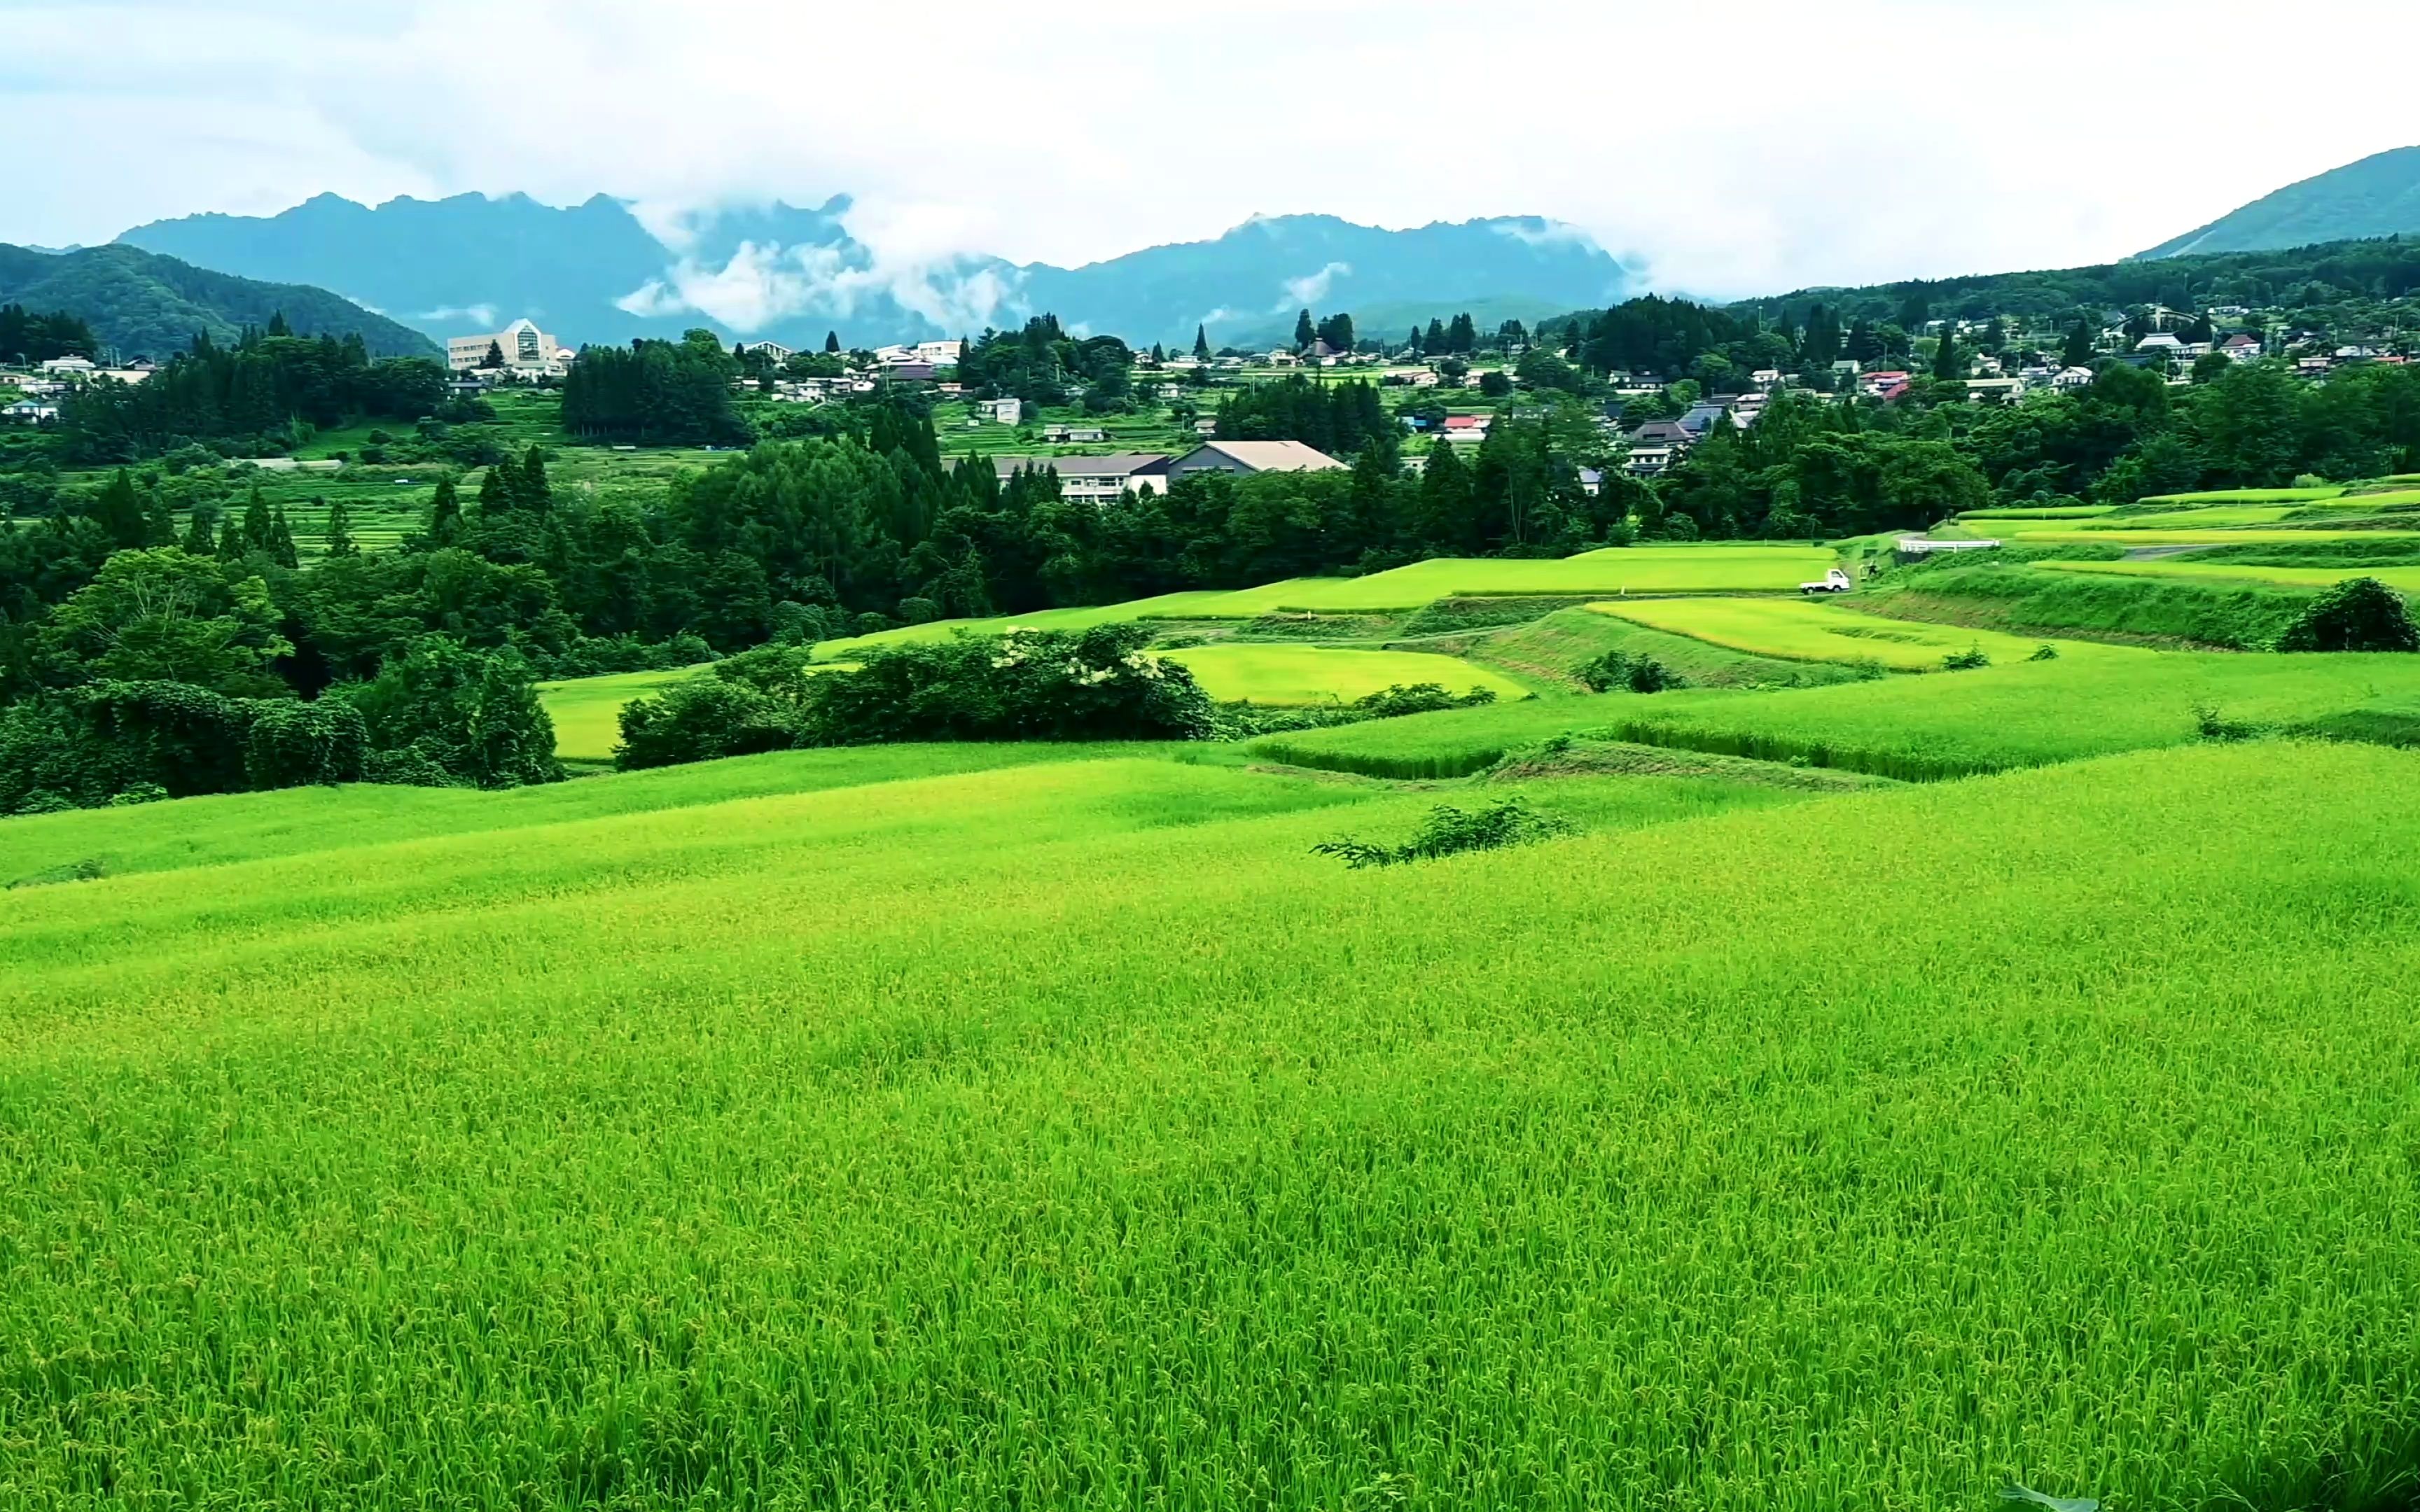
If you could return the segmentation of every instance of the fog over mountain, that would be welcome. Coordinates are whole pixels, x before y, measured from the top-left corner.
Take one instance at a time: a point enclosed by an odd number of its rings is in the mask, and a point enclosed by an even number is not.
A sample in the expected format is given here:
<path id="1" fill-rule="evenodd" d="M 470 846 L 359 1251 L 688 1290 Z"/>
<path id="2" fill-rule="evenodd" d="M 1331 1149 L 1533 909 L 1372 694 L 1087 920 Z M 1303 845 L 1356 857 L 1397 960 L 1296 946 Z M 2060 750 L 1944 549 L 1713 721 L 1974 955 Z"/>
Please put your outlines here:
<path id="1" fill-rule="evenodd" d="M 1349 312 L 1373 332 L 1465 309 L 1492 321 L 1607 302 L 1636 289 L 1637 278 L 1581 230 L 1536 217 L 1496 217 L 1392 231 L 1322 215 L 1255 216 L 1212 240 L 1156 246 L 1073 269 L 970 254 L 908 261 L 889 260 L 850 233 L 846 195 L 811 208 L 773 203 L 650 222 L 628 203 L 601 193 L 562 208 L 519 194 L 394 199 L 373 208 L 328 193 L 265 218 L 204 213 L 129 229 L 117 240 L 243 276 L 321 285 L 433 335 L 484 329 L 526 314 L 567 342 L 618 342 L 706 325 L 731 335 L 805 345 L 836 329 L 852 345 L 968 333 L 1049 311 L 1073 329 L 1188 345 L 1198 325 L 1217 343 L 1262 341 L 1290 332 L 1297 308 Z"/>

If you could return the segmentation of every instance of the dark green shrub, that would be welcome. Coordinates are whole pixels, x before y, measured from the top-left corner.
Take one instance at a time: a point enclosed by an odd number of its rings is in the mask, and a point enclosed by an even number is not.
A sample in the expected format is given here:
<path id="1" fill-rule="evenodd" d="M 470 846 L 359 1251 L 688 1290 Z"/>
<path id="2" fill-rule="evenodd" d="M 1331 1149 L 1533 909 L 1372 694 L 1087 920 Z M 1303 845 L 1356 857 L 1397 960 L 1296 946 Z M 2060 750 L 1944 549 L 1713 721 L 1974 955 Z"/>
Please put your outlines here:
<path id="1" fill-rule="evenodd" d="M 720 665 L 715 673 L 683 680 L 654 696 L 625 703 L 619 714 L 621 739 L 613 753 L 616 769 L 634 770 L 786 748 L 797 744 L 796 703 L 786 703 L 741 679 L 721 677 Z"/>
<path id="2" fill-rule="evenodd" d="M 1629 655 L 1618 650 L 1611 650 L 1573 669 L 1575 675 L 1595 693 L 1621 690 L 1641 693 L 1652 693 L 1689 686 L 1687 679 L 1652 656 Z"/>
<path id="3" fill-rule="evenodd" d="M 1350 706 L 1360 718 L 1383 718 L 1456 708 L 1480 706 L 1497 702 L 1497 694 L 1491 689 L 1478 687 L 1460 696 L 1450 692 L 1440 684 L 1426 682 L 1413 685 L 1395 685 L 1355 701 Z"/>
<path id="4" fill-rule="evenodd" d="M 993 639 L 960 633 L 942 642 L 876 649 L 855 672 L 827 672 L 806 679 L 799 728 L 803 744 L 830 745 L 923 740 L 1204 739 L 1215 733 L 1212 704 L 1187 668 L 1145 654 L 1151 631 L 1137 625 L 1105 625 L 1078 633 L 1022 630 Z"/>
<path id="5" fill-rule="evenodd" d="M 143 781 L 155 784 L 174 797 L 240 791 L 249 786 L 244 763 L 249 728 L 266 702 L 231 698 L 194 685 L 173 682 L 101 682 L 71 694 L 70 706 L 82 727 L 84 760 L 89 764 L 84 802 L 97 802 Z"/>
<path id="6" fill-rule="evenodd" d="M 442 770 L 451 781 L 489 789 L 562 779 L 563 772 L 553 754 L 554 727 L 537 698 L 528 667 L 514 654 L 478 651 L 443 636 L 426 636 L 414 640 L 403 656 L 389 661 L 375 680 L 333 688 L 329 695 L 360 710 L 372 748 L 382 752 L 417 751 L 416 770 L 424 763 Z M 366 771 L 392 772 L 399 766 L 392 761 L 365 764 Z"/>
<path id="7" fill-rule="evenodd" d="M 368 745 L 366 723 L 359 710 L 340 701 L 325 699 L 311 702 L 285 702 L 262 705 L 252 723 L 243 755 L 248 784 L 255 790 L 361 781 Z"/>
<path id="8" fill-rule="evenodd" d="M 1951 671 L 1982 669 L 1991 666 L 1990 656 L 1978 646 L 1971 646 L 1967 651 L 1948 654 L 1943 659 L 1943 669 Z M 2041 659 L 2038 655 L 2030 659 Z"/>
<path id="9" fill-rule="evenodd" d="M 2377 579 L 2363 577 L 2345 579 L 2319 594 L 2280 636 L 2276 648 L 2283 652 L 2420 652 L 2420 635 L 2400 594 Z"/>

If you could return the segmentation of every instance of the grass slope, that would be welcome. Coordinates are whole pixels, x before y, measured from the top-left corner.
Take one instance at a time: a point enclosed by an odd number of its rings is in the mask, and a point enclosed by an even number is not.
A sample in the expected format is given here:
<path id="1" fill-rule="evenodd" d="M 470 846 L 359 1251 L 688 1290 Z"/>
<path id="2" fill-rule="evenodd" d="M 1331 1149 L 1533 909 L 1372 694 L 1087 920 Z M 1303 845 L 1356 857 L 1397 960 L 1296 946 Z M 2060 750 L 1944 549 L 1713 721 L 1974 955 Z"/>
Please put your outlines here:
<path id="1" fill-rule="evenodd" d="M 2083 563 L 1946 564 L 1907 573 L 1864 601 L 1870 609 L 1901 617 L 2032 635 L 2084 634 L 2249 649 L 2270 646 L 2309 602 L 2310 590 L 2247 581 L 2132 573 L 2096 574 L 2060 570 Z"/>
<path id="2" fill-rule="evenodd" d="M 1727 687 L 1809 686 L 1846 679 L 1852 674 L 1841 668 L 1747 655 L 1684 636 L 1669 634 L 1582 607 L 1560 610 L 1535 623 L 1501 631 L 1473 644 L 1470 656 L 1571 692 L 1581 687 L 1572 670 L 1610 651 L 1654 658 L 1696 686 Z"/>
<path id="3" fill-rule="evenodd" d="M 994 769 L 1160 753 L 1197 759 L 1204 748 L 1112 743 L 902 744 L 781 752 L 496 792 L 364 784 L 200 797 L 162 804 L 22 816 L 0 822 L 0 887 L 57 868 L 93 860 L 109 876 L 310 855 L 428 838 L 533 828 L 629 814 L 652 813 L 771 796 L 859 787 Z"/>
<path id="4" fill-rule="evenodd" d="M 1845 1508 L 1979 1505 L 2009 1479 L 2123 1506 L 2382 1504 L 2420 1460 L 2420 1240 L 2411 1166 L 2420 1041 L 2402 985 L 2420 965 L 2420 757 L 2369 748 L 2244 746 L 1845 797 L 1360 874 L 1303 852 L 1334 829 L 1406 827 L 1425 799 L 1149 762 L 1065 764 L 396 844 L 348 854 L 0 893 L 0 1336 L 7 1499 L 26 1505 L 1032 1505 Z"/>

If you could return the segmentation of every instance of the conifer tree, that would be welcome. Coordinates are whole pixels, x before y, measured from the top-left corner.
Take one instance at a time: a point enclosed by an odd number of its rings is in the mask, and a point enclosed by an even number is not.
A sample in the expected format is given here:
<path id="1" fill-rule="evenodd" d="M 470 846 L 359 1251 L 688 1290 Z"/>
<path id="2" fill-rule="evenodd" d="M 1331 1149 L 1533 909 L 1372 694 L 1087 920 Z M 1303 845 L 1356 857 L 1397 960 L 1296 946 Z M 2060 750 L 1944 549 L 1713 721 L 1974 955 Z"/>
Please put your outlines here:
<path id="1" fill-rule="evenodd" d="M 325 532 L 325 554 L 332 558 L 358 555 L 358 548 L 351 535 L 349 511 L 343 499 L 339 498 L 329 505 Z"/>
<path id="2" fill-rule="evenodd" d="M 1316 332 L 1311 312 L 1306 308 L 1299 312 L 1294 336 L 1294 345 L 1298 348 L 1308 348 L 1316 338 Z"/>
<path id="3" fill-rule="evenodd" d="M 145 544 L 148 546 L 168 546 L 178 541 L 172 512 L 166 498 L 155 489 L 147 491 L 145 503 Z"/>
<path id="4" fill-rule="evenodd" d="M 274 547 L 274 530 L 269 506 L 256 483 L 250 492 L 242 524 L 241 554 L 248 555 L 255 552 L 271 552 Z"/>
<path id="5" fill-rule="evenodd" d="M 216 555 L 219 561 L 229 563 L 240 563 L 246 554 L 246 548 L 241 521 L 230 515 L 219 520 L 216 547 Z"/>
<path id="6" fill-rule="evenodd" d="M 1151 351 L 1151 361 L 1155 366 L 1163 364 L 1166 361 L 1166 355 L 1163 346 L 1156 341 Z"/>
<path id="7" fill-rule="evenodd" d="M 285 567 L 293 568 L 299 565 L 298 551 L 288 522 L 280 504 L 272 506 L 270 512 L 268 551 L 274 562 Z"/>
<path id="8" fill-rule="evenodd" d="M 182 548 L 188 555 L 198 557 L 215 556 L 217 549 L 214 535 L 215 510 L 205 506 L 196 506 L 192 513 L 186 532 L 181 543 Z"/>
<path id="9" fill-rule="evenodd" d="M 2079 317 L 2068 332 L 2062 351 L 2062 365 L 2073 367 L 2090 365 L 2095 356 L 2095 347 L 2093 334 L 2086 320 Z"/>
<path id="10" fill-rule="evenodd" d="M 1206 338 L 1206 324 L 1198 324 L 1196 338 L 1193 348 L 1193 356 L 1200 361 L 1208 361 L 1211 356 L 1211 348 Z"/>
<path id="11" fill-rule="evenodd" d="M 128 471 L 120 467 L 102 490 L 93 506 L 93 517 L 115 547 L 131 548 L 145 546 L 148 526 L 142 501 Z"/>
<path id="12" fill-rule="evenodd" d="M 1406 353 L 1413 356 L 1419 356 L 1422 351 L 1422 334 L 1419 326 L 1416 322 L 1410 330 L 1405 345 Z"/>
<path id="13" fill-rule="evenodd" d="M 551 511 L 551 496 L 542 453 L 534 443 L 524 455 L 514 488 L 514 502 L 517 508 L 542 517 Z"/>
<path id="14" fill-rule="evenodd" d="M 824 349 L 827 354 L 837 354 L 842 348 L 836 331 L 829 331 L 824 344 Z"/>
<path id="15" fill-rule="evenodd" d="M 489 467 L 485 474 L 478 493 L 478 512 L 482 518 L 492 519 L 511 512 L 515 508 L 518 480 L 512 476 L 518 470 L 510 458 L 506 457 Z"/>
<path id="16" fill-rule="evenodd" d="M 428 538 L 433 545 L 442 547 L 454 544 L 461 534 L 461 520 L 457 487 L 451 476 L 439 480 L 432 501 Z"/>
<path id="17" fill-rule="evenodd" d="M 1431 317 L 1422 345 L 1422 351 L 1429 355 L 1441 355 L 1450 351 L 1445 327 L 1439 319 Z"/>
<path id="18" fill-rule="evenodd" d="M 1932 367 L 1932 376 L 1937 379 L 1962 379 L 1966 375 L 1966 359 L 1959 348 L 1955 320 L 1944 320 Z"/>

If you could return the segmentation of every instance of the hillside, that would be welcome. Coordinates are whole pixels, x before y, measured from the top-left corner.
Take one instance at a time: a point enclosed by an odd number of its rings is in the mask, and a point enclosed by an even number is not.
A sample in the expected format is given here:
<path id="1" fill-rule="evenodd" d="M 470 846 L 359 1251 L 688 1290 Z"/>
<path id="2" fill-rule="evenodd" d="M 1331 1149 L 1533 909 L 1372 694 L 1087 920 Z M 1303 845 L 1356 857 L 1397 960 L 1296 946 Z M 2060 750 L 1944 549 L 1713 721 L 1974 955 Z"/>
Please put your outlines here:
<path id="1" fill-rule="evenodd" d="M 572 344 L 675 335 L 692 326 L 805 347 L 836 329 L 850 345 L 959 335 L 1054 312 L 1068 328 L 1187 344 L 1201 325 L 1218 344 L 1264 342 L 1288 333 L 1298 307 L 1354 314 L 1364 330 L 1388 330 L 1466 309 L 1488 319 L 1528 318 L 1622 295 L 1631 282 L 1621 264 L 1575 229 L 1535 218 L 1496 218 L 1389 231 L 1317 214 L 1254 218 L 1210 240 L 1157 246 L 1073 269 L 971 254 L 913 268 L 887 267 L 847 230 L 845 195 L 809 209 L 775 203 L 694 218 L 675 248 L 657 239 L 622 202 L 601 194 L 573 208 L 548 207 L 523 194 L 391 200 L 373 208 L 325 193 L 270 218 L 205 214 L 134 227 L 119 241 L 256 277 L 318 284 L 387 312 L 434 336 L 488 328 L 525 314 Z"/>
<path id="2" fill-rule="evenodd" d="M 2162 259 L 2188 254 L 2282 249 L 2339 240 L 2420 233 L 2420 145 L 2384 151 L 2280 189 L 2200 227 L 2138 255 L 2142 259 Z"/>
<path id="3" fill-rule="evenodd" d="M 2264 306 L 2291 299 L 2305 305 L 2330 299 L 2397 298 L 2420 288 L 2420 243 L 2369 239 L 2247 252 L 2210 253 L 2064 269 L 1965 275 L 1855 286 L 1814 286 L 1738 302 L 1730 308 L 1802 322 L 1810 305 L 1823 301 L 1844 319 L 1897 320 L 1911 301 L 1921 301 L 1931 317 L 1986 318 L 1993 315 L 2062 315 L 2077 309 L 2104 312 L 2156 302 L 2180 309 L 2226 303 Z"/>
<path id="4" fill-rule="evenodd" d="M 280 312 L 297 333 L 359 334 L 373 356 L 436 356 L 438 351 L 427 336 L 318 287 L 289 282 L 265 282 L 221 272 L 127 245 L 94 247 L 58 255 L 0 243 L 0 300 L 39 312 L 64 311 L 84 319 L 123 359 L 145 354 L 157 360 L 188 346 L 196 332 L 230 345 L 246 326 L 265 326 Z"/>

